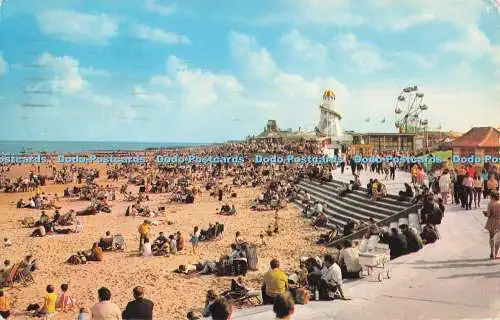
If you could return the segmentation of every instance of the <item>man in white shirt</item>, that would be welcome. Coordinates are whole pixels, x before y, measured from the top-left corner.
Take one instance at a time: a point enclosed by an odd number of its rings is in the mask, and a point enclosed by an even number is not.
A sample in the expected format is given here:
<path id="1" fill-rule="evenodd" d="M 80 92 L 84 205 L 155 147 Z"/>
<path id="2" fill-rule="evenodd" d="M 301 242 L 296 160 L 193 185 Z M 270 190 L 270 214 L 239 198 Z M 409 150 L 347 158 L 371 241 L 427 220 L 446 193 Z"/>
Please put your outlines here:
<path id="1" fill-rule="evenodd" d="M 341 270 L 339 266 L 331 255 L 327 254 L 324 258 L 324 266 L 322 272 L 320 283 L 320 296 L 327 300 L 333 299 L 336 292 L 338 291 L 342 300 L 351 300 L 345 296 L 342 289 L 342 274 Z"/>
<path id="2" fill-rule="evenodd" d="M 354 278 L 359 278 L 359 274 L 362 268 L 359 261 L 359 251 L 353 248 L 351 241 L 347 240 L 344 243 L 344 248 L 340 251 L 339 256 L 339 265 L 341 266 L 341 270 L 343 270 L 344 277 L 349 279 Z"/>

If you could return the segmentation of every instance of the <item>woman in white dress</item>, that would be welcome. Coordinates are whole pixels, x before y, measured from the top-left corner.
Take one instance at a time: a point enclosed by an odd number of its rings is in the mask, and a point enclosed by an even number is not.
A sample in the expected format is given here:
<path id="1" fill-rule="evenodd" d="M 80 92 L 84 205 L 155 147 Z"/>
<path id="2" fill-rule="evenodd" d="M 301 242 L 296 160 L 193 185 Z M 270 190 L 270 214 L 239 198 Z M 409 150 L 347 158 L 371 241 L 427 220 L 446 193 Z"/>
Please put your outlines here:
<path id="1" fill-rule="evenodd" d="M 451 178 L 448 169 L 444 169 L 443 173 L 439 179 L 439 186 L 441 194 L 443 201 L 444 204 L 447 204 L 448 196 L 450 192 L 451 180 Z"/>

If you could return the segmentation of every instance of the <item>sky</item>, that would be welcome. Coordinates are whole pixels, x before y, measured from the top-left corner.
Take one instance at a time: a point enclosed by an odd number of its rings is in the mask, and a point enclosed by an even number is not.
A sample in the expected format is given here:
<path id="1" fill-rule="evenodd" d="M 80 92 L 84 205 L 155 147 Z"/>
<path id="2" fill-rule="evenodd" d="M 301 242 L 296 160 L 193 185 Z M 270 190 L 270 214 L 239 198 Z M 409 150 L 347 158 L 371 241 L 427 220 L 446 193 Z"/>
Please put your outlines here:
<path id="1" fill-rule="evenodd" d="M 189 142 L 217 142 L 241 138 L 261 132 L 268 119 L 276 119 L 280 128 L 311 130 L 319 123 L 319 107 L 324 89 L 331 88 L 336 92 L 335 108 L 342 116 L 341 127 L 361 132 L 394 132 L 396 100 L 403 87 L 417 85 L 428 108 L 425 114 L 431 128 L 465 131 L 474 126 L 500 126 L 500 10 L 496 0 L 261 0 L 256 1 L 226 0 L 211 1 L 201 0 L 168 1 L 164 0 L 94 1 L 72 0 L 3 0 L 0 16 L 0 140 L 116 141 Z"/>

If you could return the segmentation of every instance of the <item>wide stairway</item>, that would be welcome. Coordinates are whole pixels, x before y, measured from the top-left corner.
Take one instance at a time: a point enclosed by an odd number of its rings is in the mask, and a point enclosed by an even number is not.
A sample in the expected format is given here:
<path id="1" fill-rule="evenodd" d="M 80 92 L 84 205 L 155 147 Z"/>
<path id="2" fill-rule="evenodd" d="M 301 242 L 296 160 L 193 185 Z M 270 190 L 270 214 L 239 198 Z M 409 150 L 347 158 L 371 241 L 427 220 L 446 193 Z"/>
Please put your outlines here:
<path id="1" fill-rule="evenodd" d="M 396 195 L 389 195 L 385 198 L 373 201 L 367 197 L 367 190 L 362 188 L 346 195 L 340 198 L 340 189 L 343 183 L 339 181 L 334 181 L 322 183 L 314 180 L 302 179 L 297 186 L 307 191 L 313 201 L 318 201 L 326 204 L 324 211 L 329 220 L 328 227 L 331 228 L 337 226 L 341 231 L 350 218 L 356 222 L 366 222 L 367 219 L 372 218 L 379 226 L 396 227 L 400 224 L 405 223 L 420 230 L 417 213 L 418 211 L 418 206 L 407 202 L 399 202 Z M 349 236 L 350 239 L 359 238 L 360 234 L 356 232 Z M 295 203 L 302 208 L 304 207 L 300 200 L 295 200 Z"/>

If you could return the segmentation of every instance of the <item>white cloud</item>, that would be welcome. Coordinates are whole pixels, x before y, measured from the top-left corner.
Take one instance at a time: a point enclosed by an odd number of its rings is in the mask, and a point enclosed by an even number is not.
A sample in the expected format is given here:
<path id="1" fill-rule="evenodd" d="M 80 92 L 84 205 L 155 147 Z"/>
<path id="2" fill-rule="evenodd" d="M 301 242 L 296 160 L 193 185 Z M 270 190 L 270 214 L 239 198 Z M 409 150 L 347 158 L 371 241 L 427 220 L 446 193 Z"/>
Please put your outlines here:
<path id="1" fill-rule="evenodd" d="M 66 10 L 54 10 L 50 11 L 45 11 L 41 12 L 36 16 L 39 28 L 45 34 L 70 42 L 81 42 L 99 44 L 106 44 L 107 40 L 118 35 L 119 23 L 117 19 L 103 13 L 94 15 L 90 14 L 85 14 L 74 11 Z"/>
<path id="2" fill-rule="evenodd" d="M 159 28 L 152 28 L 148 26 L 144 25 L 136 25 L 132 30 L 133 35 L 141 39 L 167 44 L 182 44 L 187 45 L 191 43 L 190 39 L 187 36 L 178 34 L 173 32 L 169 32 L 163 29 Z"/>
<path id="3" fill-rule="evenodd" d="M 205 107 L 210 106 L 219 101 L 220 96 L 225 97 L 241 93 L 244 89 L 235 77 L 229 75 L 213 73 L 199 69 L 189 69 L 186 63 L 181 59 L 173 55 L 169 55 L 166 63 L 169 76 L 175 80 L 176 84 L 180 86 L 182 90 L 182 97 L 186 106 L 199 107 Z"/>
<path id="4" fill-rule="evenodd" d="M 380 54 L 380 50 L 375 46 L 366 42 L 359 41 L 355 35 L 348 33 L 336 36 L 334 42 L 335 46 L 339 46 L 342 50 L 346 51 L 349 55 L 350 62 L 362 72 L 365 73 L 369 73 L 384 69 L 388 66 L 388 63 L 383 60 Z"/>
<path id="5" fill-rule="evenodd" d="M 473 71 L 473 69 L 471 65 L 469 63 L 462 61 L 462 62 L 455 66 L 454 71 L 453 73 L 455 77 L 459 77 L 463 79 L 465 79 L 472 75 Z"/>
<path id="6" fill-rule="evenodd" d="M 247 104 L 252 106 L 259 117 L 269 117 L 277 119 L 282 125 L 295 127 L 300 126 L 313 129 L 317 122 L 319 115 L 317 107 L 320 102 L 323 91 L 327 88 L 333 88 L 337 93 L 341 104 L 349 100 L 349 94 L 347 88 L 335 78 L 329 77 L 319 77 L 307 78 L 299 74 L 288 73 L 280 69 L 266 48 L 260 46 L 255 39 L 246 35 L 232 31 L 229 35 L 229 45 L 234 56 L 240 65 L 247 67 L 246 72 L 250 79 L 251 86 L 247 95 Z M 263 69 L 263 65 L 269 66 L 267 74 L 254 71 Z M 267 55 L 260 55 L 264 51 Z M 258 55 L 262 59 L 255 59 Z"/>
<path id="7" fill-rule="evenodd" d="M 263 78 L 271 76 L 276 73 L 278 69 L 276 64 L 267 49 L 258 47 L 258 43 L 255 39 L 244 34 L 238 33 L 234 31 L 230 31 L 229 36 L 230 49 L 233 57 L 237 59 L 246 61 L 249 63 L 244 65 L 248 70 L 250 74 Z"/>
<path id="8" fill-rule="evenodd" d="M 295 56 L 305 60 L 309 60 L 319 62 L 325 62 L 328 56 L 328 49 L 323 45 L 318 43 L 314 43 L 308 38 L 299 33 L 298 29 L 293 29 L 288 33 L 280 38 L 280 42 L 288 47 Z"/>
<path id="9" fill-rule="evenodd" d="M 482 1 L 458 0 L 443 0 L 439 1 L 431 0 L 358 0 L 354 1 L 344 0 L 290 0 L 282 11 L 267 13 L 263 16 L 257 17 L 251 17 L 251 24 L 264 25 L 290 23 L 297 25 L 305 26 L 313 24 L 323 26 L 352 26 L 367 25 L 381 29 L 388 29 L 398 31 L 435 21 L 449 23 L 455 25 L 466 25 L 478 21 L 479 17 L 485 6 Z"/>
<path id="10" fill-rule="evenodd" d="M 108 71 L 91 67 L 80 67 L 79 69 L 81 74 L 85 76 L 89 76 L 106 77 L 110 76 L 110 74 Z"/>
<path id="11" fill-rule="evenodd" d="M 38 58 L 37 62 L 42 66 L 49 68 L 53 75 L 53 80 L 50 81 L 51 88 L 55 91 L 62 91 L 71 94 L 80 92 L 84 90 L 86 86 L 86 82 L 80 74 L 79 66 L 79 62 L 73 58 L 68 56 L 58 57 L 54 56 L 47 52 L 45 52 Z"/>
<path id="12" fill-rule="evenodd" d="M 167 87 L 168 87 L 172 85 L 172 82 L 170 78 L 166 76 L 153 76 L 150 81 L 151 84 L 156 85 L 161 85 Z"/>
<path id="13" fill-rule="evenodd" d="M 163 15 L 169 15 L 173 13 L 176 9 L 176 5 L 164 5 L 160 4 L 155 0 L 146 0 L 145 6 L 147 10 Z"/>
<path id="14" fill-rule="evenodd" d="M 0 55 L 0 76 L 6 73 L 8 69 L 8 65 L 7 63 L 1 54 Z"/>
<path id="15" fill-rule="evenodd" d="M 394 58 L 413 66 L 417 66 L 418 68 L 425 69 L 430 70 L 428 69 L 433 69 L 437 65 L 439 60 L 437 55 L 418 55 L 411 52 L 403 51 L 401 52 L 388 53 L 389 56 L 393 56 Z"/>
<path id="16" fill-rule="evenodd" d="M 496 64 L 500 65 L 500 45 L 493 45 L 486 35 L 481 31 L 477 25 L 470 25 L 465 29 L 466 33 L 464 38 L 459 40 L 445 43 L 442 45 L 441 49 L 445 51 L 457 52 L 471 59 L 479 59 L 486 55 L 490 57 L 491 61 Z"/>
<path id="17" fill-rule="evenodd" d="M 162 93 L 154 92 L 150 92 L 143 87 L 139 85 L 135 85 L 133 91 L 134 96 L 138 107 L 150 106 L 167 106 L 170 102 L 166 95 Z"/>

